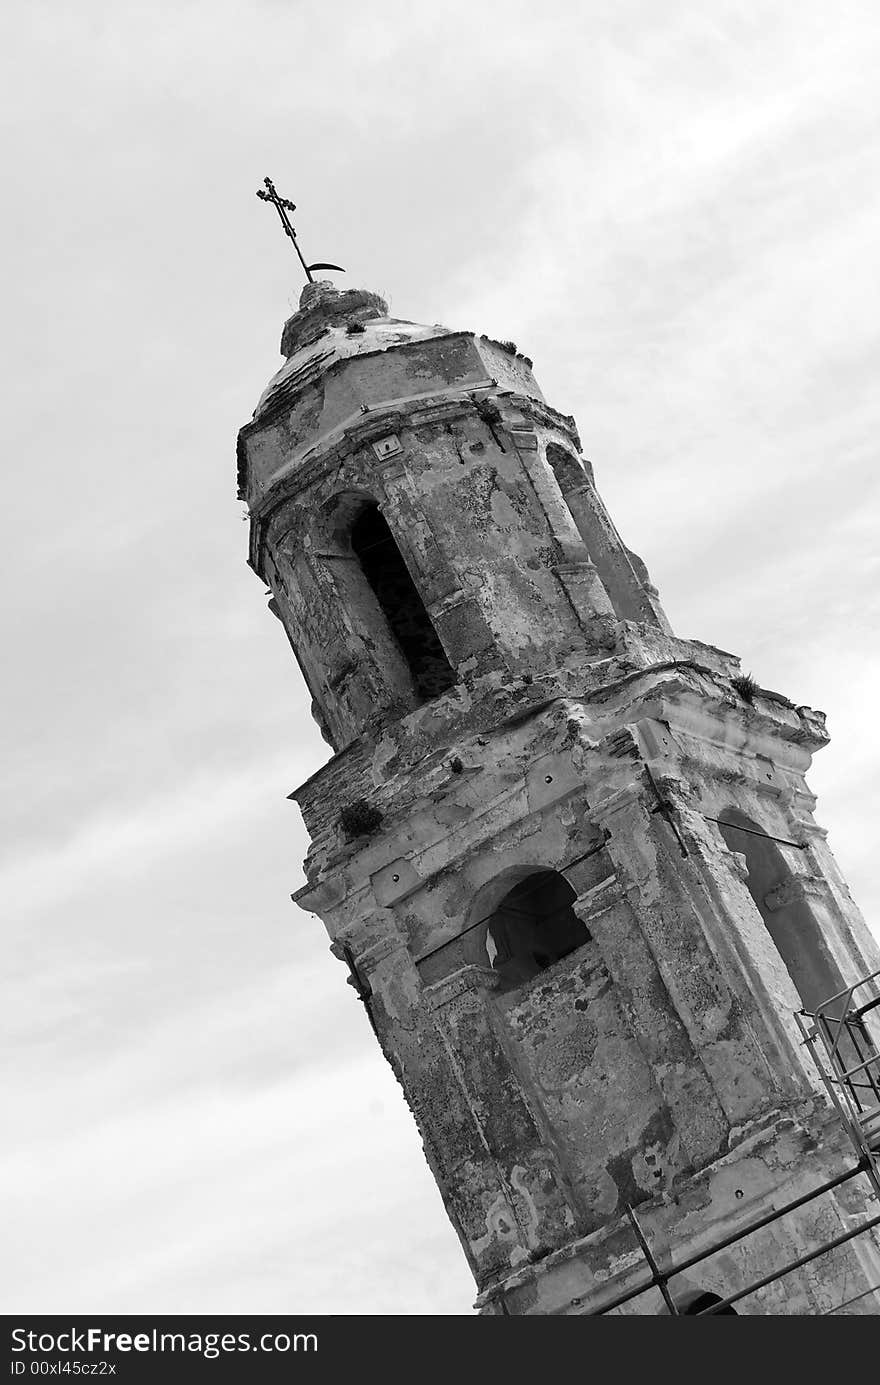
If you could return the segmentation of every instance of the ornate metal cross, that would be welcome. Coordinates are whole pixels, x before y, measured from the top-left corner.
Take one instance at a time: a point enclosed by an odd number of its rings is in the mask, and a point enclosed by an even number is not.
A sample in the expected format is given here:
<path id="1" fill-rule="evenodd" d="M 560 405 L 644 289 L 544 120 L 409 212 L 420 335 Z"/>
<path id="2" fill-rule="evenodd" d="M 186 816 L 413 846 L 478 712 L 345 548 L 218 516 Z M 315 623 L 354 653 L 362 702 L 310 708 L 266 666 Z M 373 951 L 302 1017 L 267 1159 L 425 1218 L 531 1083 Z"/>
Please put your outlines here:
<path id="1" fill-rule="evenodd" d="M 292 242 L 309 283 L 314 282 L 312 270 L 334 270 L 340 272 L 345 272 L 339 265 L 319 262 L 311 265 L 307 264 L 299 247 L 294 230 L 286 213 L 296 211 L 295 205 L 289 200 L 279 196 L 271 179 L 267 176 L 263 181 L 267 190 L 259 189 L 256 194 L 261 200 L 271 203 L 277 210 L 285 233 Z"/>

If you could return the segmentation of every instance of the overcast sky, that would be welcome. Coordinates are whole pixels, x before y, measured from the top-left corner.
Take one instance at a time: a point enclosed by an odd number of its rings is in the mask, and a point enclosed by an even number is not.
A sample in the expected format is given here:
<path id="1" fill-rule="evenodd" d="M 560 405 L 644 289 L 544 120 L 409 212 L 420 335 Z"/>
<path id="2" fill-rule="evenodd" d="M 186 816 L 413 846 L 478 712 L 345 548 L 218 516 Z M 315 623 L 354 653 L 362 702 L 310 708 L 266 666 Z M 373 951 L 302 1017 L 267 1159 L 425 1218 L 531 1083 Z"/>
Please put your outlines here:
<path id="1" fill-rule="evenodd" d="M 299 205 L 295 223 L 308 257 L 346 265 L 345 283 L 386 293 L 396 316 L 515 339 L 555 408 L 574 413 L 604 496 L 628 543 L 645 557 L 676 631 L 736 651 L 758 682 L 826 711 L 834 739 L 811 774 L 820 819 L 868 919 L 880 920 L 877 856 L 877 532 L 880 435 L 880 11 L 876 1 L 576 0 L 420 3 L 27 0 L 3 18 L 5 353 L 5 795 L 0 854 L 9 969 L 1 1012 L 12 1028 L 12 1136 L 0 1167 L 8 1240 L 4 1311 L 470 1313 L 474 1289 L 401 1098 L 318 920 L 293 908 L 306 836 L 288 793 L 326 759 L 291 652 L 245 559 L 247 532 L 235 494 L 235 437 L 277 365 L 280 327 L 299 297 L 300 274 L 272 212 L 253 196 L 266 173 Z"/>

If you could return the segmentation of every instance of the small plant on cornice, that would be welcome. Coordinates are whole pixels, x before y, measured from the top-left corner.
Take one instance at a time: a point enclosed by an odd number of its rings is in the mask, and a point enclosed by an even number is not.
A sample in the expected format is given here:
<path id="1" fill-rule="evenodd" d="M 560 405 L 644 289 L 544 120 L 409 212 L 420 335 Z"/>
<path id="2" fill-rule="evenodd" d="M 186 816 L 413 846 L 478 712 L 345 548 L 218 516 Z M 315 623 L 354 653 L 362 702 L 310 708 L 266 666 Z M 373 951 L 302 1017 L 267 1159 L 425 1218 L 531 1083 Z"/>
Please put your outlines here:
<path id="1" fill-rule="evenodd" d="M 747 704 L 752 704 L 756 693 L 760 691 L 758 683 L 752 678 L 751 674 L 738 675 L 731 679 L 731 686 Z"/>
<path id="2" fill-rule="evenodd" d="M 502 422 L 502 417 L 501 412 L 497 404 L 491 399 L 478 398 L 473 401 L 477 413 L 480 418 L 491 427 L 492 425 Z"/>
<path id="3" fill-rule="evenodd" d="M 352 321 L 347 324 L 346 331 L 348 335 L 352 335 L 363 334 L 365 331 L 365 323 L 357 321 Z"/>
<path id="4" fill-rule="evenodd" d="M 343 832 L 349 840 L 375 832 L 381 824 L 383 817 L 380 811 L 362 798 L 354 801 L 343 808 L 339 816 L 339 824 Z"/>
<path id="5" fill-rule="evenodd" d="M 460 774 L 463 772 L 464 766 L 460 757 L 454 756 L 450 762 L 450 769 L 453 774 Z"/>
<path id="6" fill-rule="evenodd" d="M 485 334 L 481 334 L 480 340 L 484 341 L 491 345 L 495 346 L 509 354 L 515 356 L 519 355 L 516 343 L 510 340 L 503 341 L 492 338 Z"/>

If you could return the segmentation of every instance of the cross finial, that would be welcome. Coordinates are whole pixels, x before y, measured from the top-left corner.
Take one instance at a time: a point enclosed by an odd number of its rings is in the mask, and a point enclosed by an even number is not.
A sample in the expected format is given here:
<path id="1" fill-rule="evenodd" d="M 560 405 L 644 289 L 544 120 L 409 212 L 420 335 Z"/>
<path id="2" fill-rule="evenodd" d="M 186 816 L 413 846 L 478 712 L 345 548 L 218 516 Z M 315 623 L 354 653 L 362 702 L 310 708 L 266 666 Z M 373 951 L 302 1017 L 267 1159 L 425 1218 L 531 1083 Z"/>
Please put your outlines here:
<path id="1" fill-rule="evenodd" d="M 307 264 L 299 247 L 294 230 L 286 213 L 297 210 L 292 201 L 279 196 L 271 179 L 267 177 L 263 179 L 266 190 L 259 189 L 256 194 L 258 198 L 274 205 L 279 215 L 285 233 L 292 242 L 309 283 L 314 282 L 312 270 L 334 270 L 340 272 L 345 272 L 340 266 L 327 263 Z"/>

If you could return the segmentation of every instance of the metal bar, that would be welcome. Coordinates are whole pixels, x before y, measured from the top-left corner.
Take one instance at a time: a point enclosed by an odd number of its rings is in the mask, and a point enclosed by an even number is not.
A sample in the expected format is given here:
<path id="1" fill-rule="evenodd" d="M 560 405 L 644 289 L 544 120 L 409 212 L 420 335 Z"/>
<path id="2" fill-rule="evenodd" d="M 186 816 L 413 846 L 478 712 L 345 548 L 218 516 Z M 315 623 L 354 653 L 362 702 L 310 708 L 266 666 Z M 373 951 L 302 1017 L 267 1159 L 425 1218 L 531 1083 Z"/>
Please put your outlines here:
<path id="1" fill-rule="evenodd" d="M 414 960 L 416 965 L 429 959 L 445 948 L 464 937 L 482 924 L 488 923 L 499 909 L 495 909 L 493 913 L 477 920 L 457 934 L 418 956 Z M 559 874 L 601 851 L 609 839 L 610 834 L 606 830 L 602 839 L 589 850 L 558 868 Z M 535 886 L 532 890 L 524 891 L 522 897 L 526 897 L 541 886 Z"/>
<path id="2" fill-rule="evenodd" d="M 697 1316 L 712 1315 L 774 1282 L 788 1274 L 860 1235 L 880 1225 L 880 1213 L 856 1228 L 846 1232 L 824 1243 L 810 1253 L 791 1261 L 781 1269 L 757 1281 L 745 1289 L 701 1311 Z"/>
<path id="3" fill-rule="evenodd" d="M 625 1210 L 639 1242 L 646 1260 L 652 1272 L 653 1281 L 659 1289 L 671 1315 L 679 1315 L 677 1307 L 668 1289 L 666 1276 L 662 1272 L 652 1253 L 649 1243 L 646 1238 L 631 1206 L 626 1203 Z"/>
<path id="4" fill-rule="evenodd" d="M 646 763 L 645 769 L 649 782 L 657 799 L 657 805 L 652 811 L 661 814 L 667 822 L 674 834 L 681 854 L 683 858 L 688 858 L 689 853 L 685 845 L 678 827 L 673 818 L 673 805 L 663 797 L 650 768 Z"/>
<path id="5" fill-rule="evenodd" d="M 847 1070 L 841 1074 L 841 1080 L 848 1082 L 850 1078 L 868 1068 L 872 1062 L 878 1061 L 876 1055 L 867 1058 L 852 1068 Z M 856 1045 L 857 1051 L 857 1055 L 861 1058 L 861 1053 Z"/>
<path id="6" fill-rule="evenodd" d="M 727 822 L 707 815 L 703 815 L 706 820 L 737 831 L 757 836 L 802 850 L 807 850 L 807 844 L 794 842 L 776 837 L 770 834 L 754 829 L 743 827 L 738 824 Z"/>
<path id="7" fill-rule="evenodd" d="M 464 937 L 481 925 L 490 921 L 493 915 L 489 915 L 475 921 L 457 934 L 416 957 L 414 960 L 417 965 L 431 958 L 448 946 Z"/>
<path id="8" fill-rule="evenodd" d="M 834 1307 L 825 1311 L 822 1316 L 829 1315 L 838 1312 L 872 1293 L 880 1291 L 880 1282 L 872 1287 Z"/>
<path id="9" fill-rule="evenodd" d="M 840 1064 L 840 1070 L 831 1080 L 846 1088 L 851 1095 L 858 1115 L 862 1115 L 864 1108 L 857 1094 L 859 1090 L 871 1091 L 880 1098 L 880 1094 L 871 1070 L 871 1065 L 880 1061 L 880 1054 L 871 1054 L 865 1059 L 857 1039 L 857 1024 L 845 1017 L 838 1021 L 833 1021 L 841 1025 L 829 1055 Z M 843 1061 L 839 1051 L 840 1038 L 845 1031 L 858 1056 L 863 1061 L 850 1068 L 844 1068 Z M 861 1072 L 868 1078 L 867 1083 L 861 1084 L 853 1080 Z M 819 1022 L 826 1028 L 830 1021 L 823 1016 Z M 870 1043 L 870 1037 L 866 1035 L 862 1025 L 862 1036 Z"/>
<path id="10" fill-rule="evenodd" d="M 810 1192 L 799 1197 L 753 1222 L 745 1232 L 731 1235 L 715 1245 L 711 1251 L 696 1255 L 676 1266 L 676 1274 L 687 1269 L 749 1235 L 841 1185 L 865 1170 L 861 1162 L 852 1169 L 834 1177 Z"/>
<path id="11" fill-rule="evenodd" d="M 865 1067 L 865 1075 L 880 1100 L 880 1088 L 876 1087 L 880 1077 L 880 1053 L 874 1043 L 872 1037 L 866 1031 L 862 1030 L 862 1036 L 869 1048 L 869 1055 Z"/>
<path id="12" fill-rule="evenodd" d="M 866 1074 L 871 1090 L 880 1105 L 880 1065 L 877 1069 L 877 1076 L 870 1066 L 866 1069 Z M 874 1057 L 869 1061 L 880 1064 L 880 1055 L 875 1053 Z"/>
<path id="13" fill-rule="evenodd" d="M 347 945 L 343 943 L 342 948 L 344 959 L 348 965 L 354 989 L 363 1005 L 371 1028 L 377 1040 L 381 1043 L 381 1038 L 378 1031 L 370 1003 L 372 992 L 371 988 L 365 984 L 360 974 L 351 951 Z"/>
<path id="14" fill-rule="evenodd" d="M 817 1026 L 824 1040 L 832 1062 L 838 1059 L 838 1049 L 842 1032 L 839 1019 L 817 1012 L 816 1019 Z M 830 1023 L 836 1023 L 838 1028 L 833 1038 Z"/>
<path id="15" fill-rule="evenodd" d="M 849 1135 L 854 1148 L 863 1162 L 865 1158 L 863 1144 L 856 1129 L 855 1117 L 850 1106 L 842 1101 L 836 1089 L 836 1084 L 829 1076 L 824 1065 L 816 1054 L 817 1029 L 811 1035 L 807 1033 L 801 1017 L 809 1014 L 805 1011 L 795 1013 L 795 1018 L 805 1035 L 804 1042 L 809 1046 L 812 1059 L 831 1102 Z"/>
<path id="16" fill-rule="evenodd" d="M 861 1019 L 861 1016 L 880 1005 L 880 996 L 877 996 L 854 1012 L 854 1018 Z"/>
<path id="17" fill-rule="evenodd" d="M 305 260 L 300 248 L 293 228 L 283 208 L 279 208 L 280 214 L 286 231 L 293 244 L 293 245 L 309 283 L 314 283 L 313 276 L 309 267 Z"/>
<path id="18" fill-rule="evenodd" d="M 818 1187 L 751 1223 L 745 1228 L 715 1243 L 708 1249 L 691 1256 L 669 1270 L 666 1276 L 667 1280 L 689 1269 L 782 1217 L 866 1171 L 864 1162 L 860 1162 L 857 1166 L 829 1180 Z M 656 1286 L 653 1279 L 647 1283 L 622 1294 L 596 1311 L 595 1315 L 601 1315 Z"/>
<path id="19" fill-rule="evenodd" d="M 804 1010 L 795 1013 L 795 1018 L 809 1048 L 814 1063 L 832 1104 L 849 1136 L 861 1165 L 870 1181 L 876 1196 L 880 1197 L 880 1164 L 876 1151 L 876 1141 L 872 1139 L 863 1121 L 874 1121 L 876 1113 L 871 1112 L 866 1116 L 858 1115 L 855 1108 L 858 1098 L 848 1085 L 829 1075 L 826 1064 L 820 1060 L 817 1043 L 820 1036 L 827 1045 L 825 1030 L 820 1024 L 818 1017 Z M 856 983 L 856 987 L 848 988 L 849 994 L 858 986 L 873 979 L 874 974 Z M 810 1030 L 806 1023 L 807 1018 L 814 1021 Z"/>
<path id="20" fill-rule="evenodd" d="M 874 973 L 861 979 L 852 985 L 844 988 L 830 997 L 818 1007 L 816 1013 L 817 1015 L 836 1001 L 844 997 L 851 999 L 853 993 L 855 989 L 878 973 Z"/>

